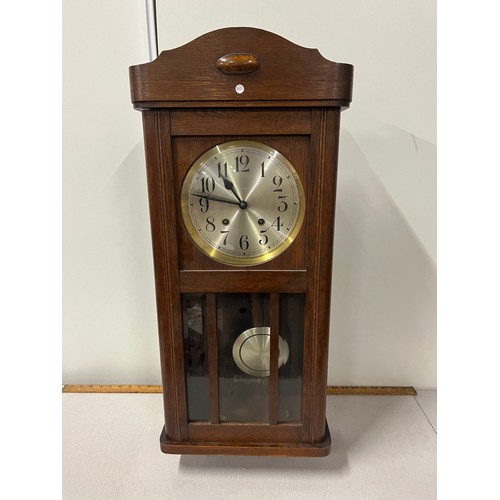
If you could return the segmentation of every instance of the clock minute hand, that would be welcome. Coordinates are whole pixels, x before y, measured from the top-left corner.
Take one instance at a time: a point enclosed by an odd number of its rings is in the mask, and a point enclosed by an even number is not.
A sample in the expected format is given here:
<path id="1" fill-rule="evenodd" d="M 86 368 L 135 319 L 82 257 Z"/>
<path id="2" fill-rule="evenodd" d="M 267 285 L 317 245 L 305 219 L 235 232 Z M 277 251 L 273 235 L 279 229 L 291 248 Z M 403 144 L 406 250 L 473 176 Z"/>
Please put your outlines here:
<path id="1" fill-rule="evenodd" d="M 232 204 L 240 206 L 240 203 L 236 201 L 230 200 L 214 195 L 203 194 L 193 193 L 194 196 L 197 196 L 201 198 L 204 198 L 211 201 L 215 201 L 219 202 Z"/>

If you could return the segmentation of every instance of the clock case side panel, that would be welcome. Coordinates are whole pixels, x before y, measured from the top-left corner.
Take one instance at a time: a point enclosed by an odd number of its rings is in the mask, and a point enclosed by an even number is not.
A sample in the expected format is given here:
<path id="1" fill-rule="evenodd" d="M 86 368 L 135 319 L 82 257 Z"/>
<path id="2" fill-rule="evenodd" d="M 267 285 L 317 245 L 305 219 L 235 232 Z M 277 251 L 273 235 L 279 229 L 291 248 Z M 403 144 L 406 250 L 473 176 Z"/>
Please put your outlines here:
<path id="1" fill-rule="evenodd" d="M 176 237 L 177 220 L 176 201 L 177 195 L 174 189 L 170 135 L 170 119 L 168 110 L 152 110 L 142 112 L 144 133 L 149 205 L 153 252 L 161 368 L 165 418 L 165 426 L 164 433 L 171 442 L 179 442 L 187 440 L 187 410 L 184 365 L 184 351 L 182 334 L 181 308 L 178 267 L 178 249 Z"/>
<path id="2" fill-rule="evenodd" d="M 307 228 L 307 282 L 304 341 L 303 420 L 303 442 L 318 443 L 323 442 L 326 432 L 326 395 L 328 364 L 328 348 L 329 340 L 331 287 L 337 177 L 338 148 L 340 125 L 340 108 L 318 108 L 313 110 L 310 157 L 309 222 Z"/>

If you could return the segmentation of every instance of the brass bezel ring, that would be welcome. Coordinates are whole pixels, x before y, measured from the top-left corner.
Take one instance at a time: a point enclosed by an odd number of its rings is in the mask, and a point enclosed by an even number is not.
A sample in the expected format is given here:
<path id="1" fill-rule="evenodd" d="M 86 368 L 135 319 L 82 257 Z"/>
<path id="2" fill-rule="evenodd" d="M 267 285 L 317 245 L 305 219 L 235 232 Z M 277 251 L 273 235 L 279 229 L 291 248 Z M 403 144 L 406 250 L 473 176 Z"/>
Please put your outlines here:
<path id="1" fill-rule="evenodd" d="M 214 146 L 202 154 L 191 166 L 186 174 L 182 184 L 180 197 L 181 205 L 181 213 L 184 225 L 192 241 L 204 254 L 216 261 L 227 265 L 245 267 L 263 264 L 275 258 L 281 254 L 290 246 L 297 236 L 301 228 L 305 214 L 305 195 L 301 180 L 297 172 L 289 160 L 278 151 L 270 146 L 256 141 L 246 140 L 236 140 L 227 142 Z M 275 248 L 256 256 L 240 256 L 228 255 L 220 251 L 209 244 L 199 235 L 191 218 L 189 207 L 189 191 L 193 178 L 204 166 L 207 161 L 217 154 L 221 155 L 236 147 L 241 148 L 249 147 L 259 149 L 269 156 L 273 156 L 275 161 L 288 169 L 292 175 L 298 189 L 299 203 L 299 212 L 294 226 L 289 235 Z"/>

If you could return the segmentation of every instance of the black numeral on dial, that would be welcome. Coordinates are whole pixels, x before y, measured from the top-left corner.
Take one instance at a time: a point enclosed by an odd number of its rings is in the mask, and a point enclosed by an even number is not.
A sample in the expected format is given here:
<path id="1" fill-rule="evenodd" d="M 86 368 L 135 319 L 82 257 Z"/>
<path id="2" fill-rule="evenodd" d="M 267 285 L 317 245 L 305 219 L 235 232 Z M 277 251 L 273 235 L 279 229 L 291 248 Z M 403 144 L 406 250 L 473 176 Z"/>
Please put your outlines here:
<path id="1" fill-rule="evenodd" d="M 215 231 L 216 227 L 214 223 L 214 221 L 215 221 L 213 217 L 210 216 L 206 218 L 206 229 L 208 232 L 212 232 Z"/>
<path id="2" fill-rule="evenodd" d="M 200 209 L 202 213 L 206 213 L 209 209 L 209 200 L 206 198 L 200 197 L 199 199 L 199 203 L 201 207 L 201 209 Z"/>
<path id="3" fill-rule="evenodd" d="M 280 216 L 278 216 L 275 221 L 271 224 L 271 227 L 274 227 L 278 230 L 276 231 L 281 231 L 281 226 L 282 228 L 283 224 L 281 221 Z"/>
<path id="4" fill-rule="evenodd" d="M 278 211 L 283 212 L 287 211 L 288 207 L 288 203 L 284 200 L 288 197 L 287 196 L 281 195 L 282 196 L 278 196 L 278 201 L 279 199 L 280 203 L 278 207 Z"/>
<path id="5" fill-rule="evenodd" d="M 249 167 L 248 169 L 249 161 L 249 157 L 246 155 L 240 155 L 235 158 L 236 164 L 236 172 L 249 172 Z"/>
<path id="6" fill-rule="evenodd" d="M 267 245 L 267 244 L 269 240 L 268 236 L 265 234 L 267 230 L 267 229 L 265 230 L 261 230 L 260 233 L 262 236 L 261 240 L 260 238 L 259 240 L 259 244 L 262 245 Z"/>
<path id="7" fill-rule="evenodd" d="M 218 175 L 218 178 L 225 177 L 227 178 L 227 168 L 228 166 L 226 161 L 223 165 L 220 161 L 217 166 Z"/>
<path id="8" fill-rule="evenodd" d="M 247 235 L 243 235 L 240 237 L 239 244 L 240 248 L 245 251 L 248 250 L 249 246 L 248 237 Z"/>
<path id="9" fill-rule="evenodd" d="M 229 232 L 229 230 L 221 230 L 221 234 L 225 234 L 222 245 L 227 245 L 227 240 Z"/>
<path id="10" fill-rule="evenodd" d="M 213 177 L 202 177 L 201 179 L 202 189 L 202 193 L 206 193 L 204 192 L 210 193 L 214 192 L 215 188 L 215 181 Z"/>

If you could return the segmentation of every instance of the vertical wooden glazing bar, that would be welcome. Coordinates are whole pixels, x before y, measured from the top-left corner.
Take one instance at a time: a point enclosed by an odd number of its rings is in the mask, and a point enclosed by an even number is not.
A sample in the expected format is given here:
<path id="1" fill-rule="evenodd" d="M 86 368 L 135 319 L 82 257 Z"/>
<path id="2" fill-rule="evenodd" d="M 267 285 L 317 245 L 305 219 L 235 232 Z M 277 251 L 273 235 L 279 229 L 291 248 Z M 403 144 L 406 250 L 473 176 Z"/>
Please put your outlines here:
<path id="1" fill-rule="evenodd" d="M 279 306 L 280 302 L 278 293 L 272 293 L 270 296 L 270 364 L 269 387 L 269 422 L 272 426 L 278 423 L 278 400 L 279 396 L 278 383 L 278 370 L 280 325 L 279 314 Z"/>
<path id="2" fill-rule="evenodd" d="M 210 384 L 210 418 L 212 424 L 219 424 L 219 401 L 218 378 L 218 356 L 217 333 L 217 324 L 216 295 L 212 293 L 207 294 L 206 309 L 206 331 L 208 335 L 209 376 Z"/>

